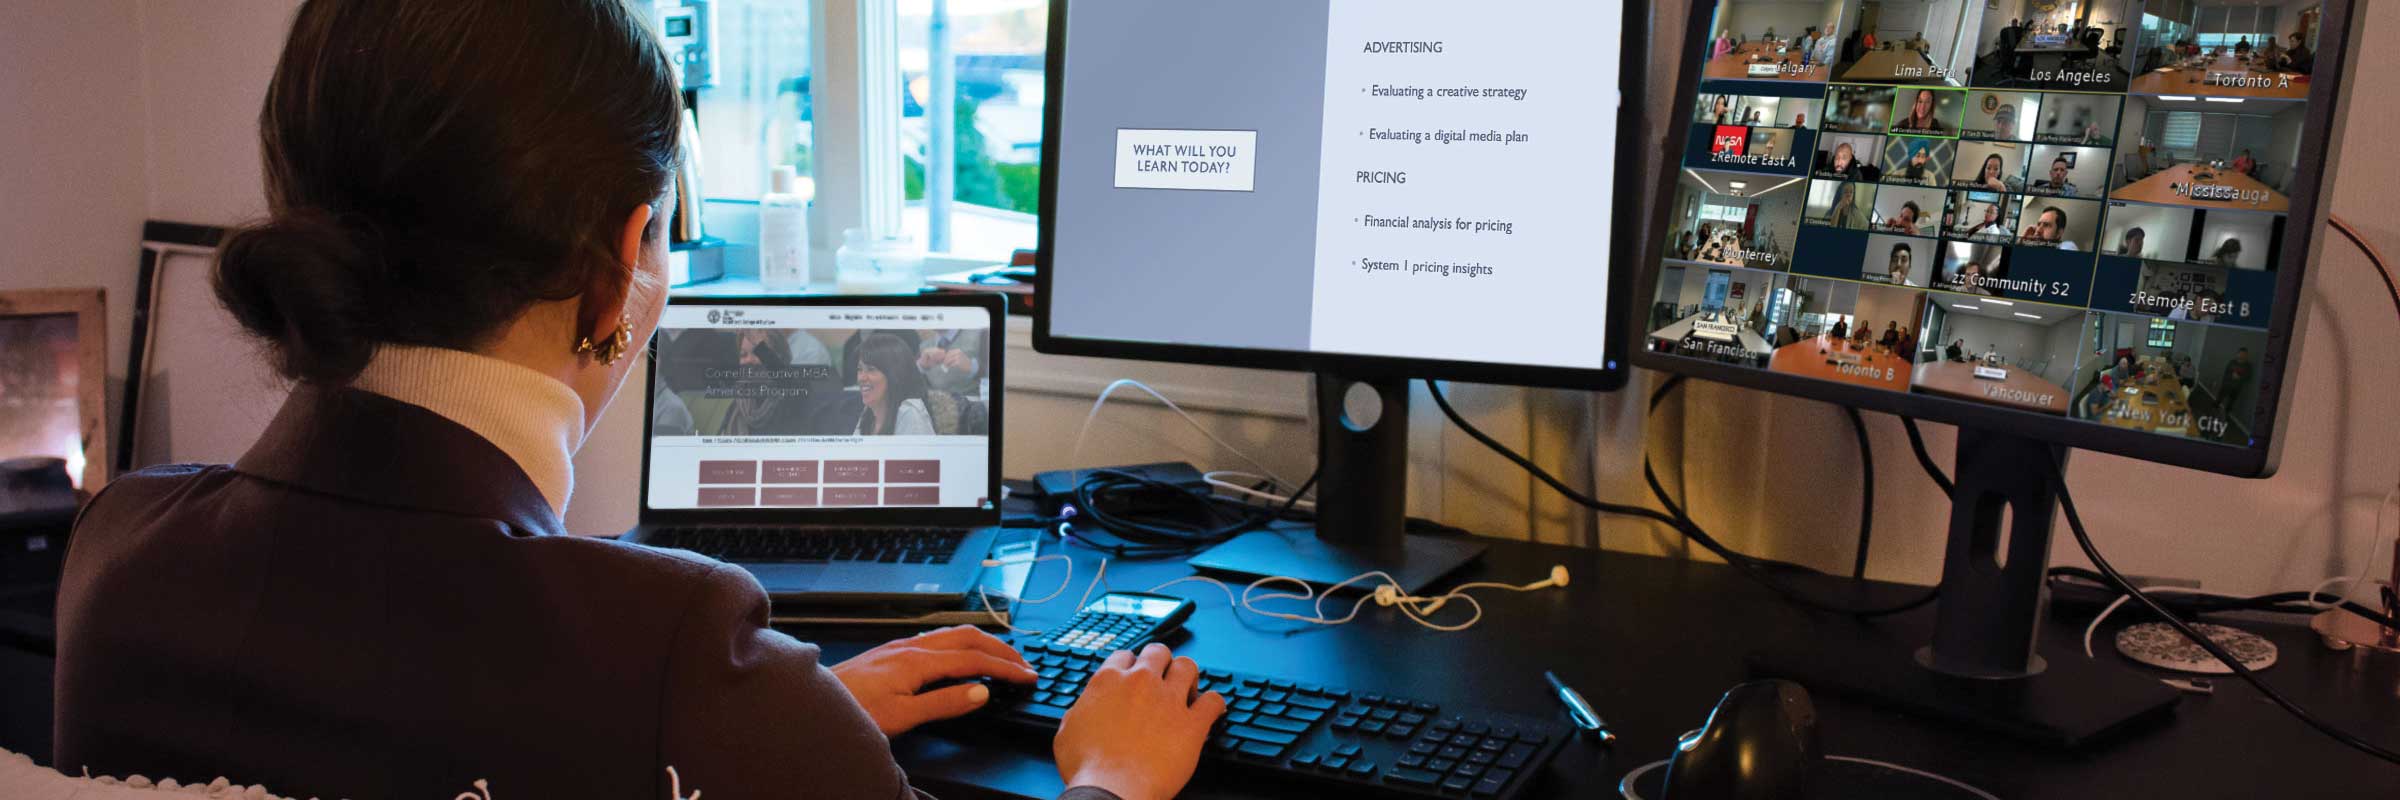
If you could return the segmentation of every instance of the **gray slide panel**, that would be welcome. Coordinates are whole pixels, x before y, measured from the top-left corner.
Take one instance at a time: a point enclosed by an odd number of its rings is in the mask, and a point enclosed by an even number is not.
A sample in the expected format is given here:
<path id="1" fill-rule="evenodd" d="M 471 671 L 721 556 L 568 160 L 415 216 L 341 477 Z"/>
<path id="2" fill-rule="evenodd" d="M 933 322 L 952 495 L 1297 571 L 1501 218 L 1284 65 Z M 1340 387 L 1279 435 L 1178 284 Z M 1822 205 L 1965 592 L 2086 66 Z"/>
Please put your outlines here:
<path id="1" fill-rule="evenodd" d="M 1058 198 L 1053 223 L 1053 334 L 1066 337 L 1289 350 L 1308 350 L 1330 0 L 1077 0 L 1069 6 L 1066 68 L 1059 149 Z M 1254 192 L 1115 189 L 1115 143 L 1119 128 L 1257 131 Z"/>

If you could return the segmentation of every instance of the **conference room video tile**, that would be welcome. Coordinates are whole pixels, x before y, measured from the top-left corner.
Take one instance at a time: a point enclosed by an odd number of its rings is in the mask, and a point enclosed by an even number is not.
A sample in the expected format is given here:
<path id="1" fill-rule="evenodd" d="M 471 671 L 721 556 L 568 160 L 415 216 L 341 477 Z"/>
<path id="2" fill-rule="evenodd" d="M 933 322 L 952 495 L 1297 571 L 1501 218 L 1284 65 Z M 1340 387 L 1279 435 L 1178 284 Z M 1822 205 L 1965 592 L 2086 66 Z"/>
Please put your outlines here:
<path id="1" fill-rule="evenodd" d="M 1923 314 L 1924 294 L 1917 290 L 1834 279 L 1793 276 L 1788 285 L 1784 314 L 1788 330 L 1778 331 L 1777 346 L 1769 368 L 1778 372 L 1896 391 L 1907 391 L 1912 373 L 1911 354 L 1915 348 L 1915 327 Z"/>
<path id="2" fill-rule="evenodd" d="M 1794 97 L 1741 93 L 1702 93 L 1696 96 L 1694 124 L 1737 125 L 1756 127 L 1806 128 L 1820 124 L 1822 99 L 1814 94 Z"/>
<path id="3" fill-rule="evenodd" d="M 2317 23 L 2319 4 L 2314 0 L 2261 0 L 2237 5 L 2221 3 L 2154 3 L 2143 12 L 2158 24 L 2142 26 L 2136 50 L 2139 74 L 2127 86 L 2135 94 L 2216 96 L 2297 100 L 2307 98 L 2320 34 Z"/>
<path id="4" fill-rule="evenodd" d="M 1769 306 L 1786 278 L 1782 274 L 1731 267 L 1693 266 L 1664 266 L 1648 320 L 1648 346 L 1655 352 L 1681 355 L 1758 368 L 1766 367 L 1772 354 Z"/>
<path id="5" fill-rule="evenodd" d="M 1934 295 L 1926 307 L 1921 327 L 1927 332 L 1913 376 L 1916 392 L 2061 416 L 2070 413 L 2071 388 L 2088 323 L 2088 313 L 2082 309 L 1992 298 Z"/>
<path id="6" fill-rule="evenodd" d="M 1841 31 L 1832 78 L 1837 82 L 1954 86 L 1965 86 L 1975 57 L 1972 42 L 1976 22 L 1984 11 L 1982 3 L 1957 0 L 1950 2 L 1915 2 L 1911 0 L 1847 0 L 1841 4 Z"/>
<path id="7" fill-rule="evenodd" d="M 2078 369 L 2073 417 L 2127 429 L 2224 443 L 2245 444 L 2250 440 L 2260 398 L 2258 359 L 2268 350 L 2266 330 L 2127 314 L 2101 313 L 2097 324 L 2086 326 L 2083 365 Z"/>
<path id="8" fill-rule="evenodd" d="M 2111 201 L 2103 238 L 2103 254 L 2096 269 L 2093 308 L 2233 325 L 2264 326 L 2271 313 L 2275 292 L 2274 259 L 2281 246 L 2286 218 L 2282 215 L 2202 210 Z"/>
<path id="9" fill-rule="evenodd" d="M 2127 143 L 2144 142 L 2147 146 L 2118 148 L 2121 171 L 2109 198 L 2147 203 L 2279 213 L 2289 212 L 2288 189 L 2300 157 L 2299 136 L 2307 110 L 2304 102 L 2245 98 L 2156 97 L 2126 97 L 2118 141 Z"/>
<path id="10" fill-rule="evenodd" d="M 1832 73 L 1831 60 L 1838 55 L 1837 42 L 1830 32 L 1839 20 L 1827 18 L 1828 6 L 1763 0 L 1719 0 L 1714 17 L 1717 29 L 1709 41 L 1703 76 L 1712 81 L 1750 80 L 1824 83 Z"/>
<path id="11" fill-rule="evenodd" d="M 1669 260 L 1773 270 L 1788 270 L 1797 237 L 1806 179 L 1802 178 L 1686 168 L 1680 176 L 1673 202 L 1667 254 Z"/>
<path id="12" fill-rule="evenodd" d="M 1977 40 L 1972 80 L 1975 86 L 2117 92 L 2125 90 L 2136 67 L 2135 35 L 2141 28 L 2140 4 L 2133 0 L 1993 0 L 1983 3 L 1970 2 L 1968 31 Z"/>

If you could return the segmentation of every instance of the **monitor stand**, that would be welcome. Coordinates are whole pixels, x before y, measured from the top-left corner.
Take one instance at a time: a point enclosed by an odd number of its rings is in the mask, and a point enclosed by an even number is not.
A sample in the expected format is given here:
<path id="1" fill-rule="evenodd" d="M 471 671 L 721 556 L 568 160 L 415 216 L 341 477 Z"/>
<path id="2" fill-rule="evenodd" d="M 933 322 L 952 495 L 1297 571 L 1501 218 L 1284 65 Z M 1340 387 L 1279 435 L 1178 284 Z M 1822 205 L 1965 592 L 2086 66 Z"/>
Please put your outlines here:
<path id="1" fill-rule="evenodd" d="M 1752 656 L 1751 667 L 1762 675 L 1794 679 L 1814 691 L 1828 691 L 2048 745 L 2071 748 L 2104 739 L 2170 713 L 2180 695 L 2156 680 L 2127 668 L 2108 652 L 2088 660 L 2079 652 L 2057 652 L 2047 659 L 2037 650 L 2049 599 L 2046 582 L 2057 497 L 2049 475 L 2065 466 L 2066 449 L 2033 440 L 1961 426 L 1948 542 L 1932 641 L 1911 653 L 1868 626 L 1819 626 L 1812 641 L 1792 642 Z"/>
<path id="2" fill-rule="evenodd" d="M 1320 372 L 1315 381 L 1319 460 L 1315 529 L 1283 525 L 1244 534 L 1192 557 L 1188 563 L 1202 571 L 1244 581 L 1273 576 L 1293 578 L 1327 588 L 1373 570 L 1388 573 L 1403 592 L 1418 593 L 1481 555 L 1485 546 L 1470 539 L 1405 535 L 1408 405 L 1407 379 L 1359 380 Z M 1360 581 L 1349 585 L 1359 591 L 1370 591 L 1381 582 Z"/>

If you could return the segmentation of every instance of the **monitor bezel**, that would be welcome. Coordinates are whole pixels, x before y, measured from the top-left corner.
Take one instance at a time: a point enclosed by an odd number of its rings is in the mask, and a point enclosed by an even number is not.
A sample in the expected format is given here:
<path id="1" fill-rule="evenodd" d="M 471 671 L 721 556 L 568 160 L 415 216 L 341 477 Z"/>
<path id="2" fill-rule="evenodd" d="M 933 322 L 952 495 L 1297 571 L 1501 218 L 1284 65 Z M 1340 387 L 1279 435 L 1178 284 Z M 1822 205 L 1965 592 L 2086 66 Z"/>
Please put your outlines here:
<path id="1" fill-rule="evenodd" d="M 651 457 L 654 419 L 644 410 L 642 426 L 638 522 L 649 525 L 704 524 L 920 525 L 979 527 L 997 524 L 1001 514 L 1003 391 L 988 391 L 985 400 L 988 418 L 985 507 L 899 506 L 844 507 L 659 508 L 651 505 Z M 1003 386 L 1007 311 L 1003 296 L 976 292 L 910 295 L 670 295 L 668 306 L 751 307 L 919 307 L 982 311 L 988 315 L 991 325 L 986 330 L 986 369 L 995 390 Z M 644 347 L 644 404 L 657 385 L 656 333 Z"/>
<path id="2" fill-rule="evenodd" d="M 1540 387 L 1613 391 L 1624 386 L 1630 373 L 1629 344 L 1624 338 L 1603 336 L 1602 368 L 1558 367 L 1291 350 L 1176 344 L 1065 336 L 1052 332 L 1054 266 L 1052 262 L 1062 116 L 1070 0 L 1051 0 L 1049 18 L 1039 224 L 1033 340 L 1038 353 L 1336 374 L 1355 379 L 1434 379 Z M 1618 135 L 1614 156 L 1619 164 L 1612 197 L 1637 197 L 1644 184 L 1638 166 L 1645 161 L 1646 106 L 1639 101 L 1648 82 L 1652 20 L 1648 3 L 1625 2 Z M 1635 204 L 1619 202 L 1613 205 L 1606 302 L 1597 303 L 1604 331 L 1624 330 L 1628 326 L 1626 295 L 1639 268 L 1640 237 L 1626 233 L 1638 230 L 1645 218 Z"/>
<path id="3" fill-rule="evenodd" d="M 1936 422 L 2000 431 L 2076 448 L 2237 477 L 2265 478 L 2277 470 L 2297 362 L 2296 333 L 2305 328 L 2307 306 L 2301 302 L 2304 277 L 2322 245 L 2321 233 L 2345 116 L 2346 88 L 2357 66 L 2349 55 L 2364 22 L 2353 0 L 2327 0 L 2320 28 L 2321 36 L 2302 129 L 2284 244 L 2279 256 L 2273 312 L 2259 364 L 2260 395 L 2252 446 L 2241 447 L 2134 431 L 2074 419 L 1907 392 L 1897 392 L 1652 352 L 1640 318 L 1628 317 L 1627 335 L 1643 342 L 1631 352 L 1636 367 Z M 1642 228 L 1641 298 L 1626 296 L 1629 306 L 1655 293 L 1665 244 L 1658 234 L 1667 225 L 1677 165 L 1650 188 L 1654 211 Z M 1678 60 L 1669 120 L 1691 118 L 1703 70 L 1687 58 Z M 1718 3 L 1699 0 L 1686 21 L 1682 54 L 1702 52 Z M 1688 126 L 1669 125 L 1663 153 L 1683 153 Z"/>

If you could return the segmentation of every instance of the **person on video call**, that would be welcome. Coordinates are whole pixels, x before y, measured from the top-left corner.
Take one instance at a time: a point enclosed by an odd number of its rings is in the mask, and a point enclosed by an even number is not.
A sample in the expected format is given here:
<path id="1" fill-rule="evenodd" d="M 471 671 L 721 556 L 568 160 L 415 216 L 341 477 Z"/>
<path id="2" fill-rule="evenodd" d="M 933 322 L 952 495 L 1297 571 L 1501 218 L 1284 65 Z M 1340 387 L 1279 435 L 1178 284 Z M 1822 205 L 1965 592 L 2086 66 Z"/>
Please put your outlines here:
<path id="1" fill-rule="evenodd" d="M 1999 154 L 1995 153 L 1987 156 L 1977 174 L 1976 178 L 1969 183 L 1972 187 L 1995 192 L 2013 192 L 2018 190 L 2018 178 L 2006 174 L 2005 159 Z"/>
<path id="2" fill-rule="evenodd" d="M 2249 149 L 2244 149 L 2238 157 L 2231 162 L 2231 167 L 2234 171 L 2248 176 L 2255 177 L 2258 164 Z"/>
<path id="3" fill-rule="evenodd" d="M 1931 158 L 1931 146 L 1921 143 L 1910 145 L 1910 155 L 1899 172 L 1899 178 L 1901 182 L 1926 186 L 1938 186 L 1942 173 L 1936 169 Z"/>
<path id="4" fill-rule="evenodd" d="M 717 799 L 796 796 L 896 800 L 920 796 L 891 754 L 891 737 L 986 706 L 992 692 L 980 681 L 928 690 L 936 681 L 974 677 L 1031 685 L 1038 676 L 1007 643 L 969 627 L 942 629 L 872 648 L 828 670 L 820 650 L 768 627 L 769 600 L 746 571 L 690 553 L 567 534 L 562 518 L 574 489 L 573 456 L 639 363 L 666 307 L 668 244 L 684 118 L 673 63 L 652 32 L 650 3 L 634 0 L 308 0 L 298 6 L 258 117 L 270 216 L 225 237 L 211 278 L 215 296 L 293 389 L 266 431 L 236 464 L 163 466 L 118 477 L 82 510 L 57 597 L 55 763 L 69 772 L 201 781 L 228 774 L 298 797 L 452 798 L 486 784 L 497 797 L 660 800 L 671 787 Z M 1166 800 L 1188 782 L 1224 698 L 1195 690 L 1198 667 L 1158 645 L 1109 655 L 1052 741 L 1066 797 Z M 917 357 L 905 348 L 868 362 L 887 374 Z"/>
<path id="5" fill-rule="evenodd" d="M 2291 45 L 2282 57 L 2282 67 L 2294 73 L 2309 74 L 2313 71 L 2313 53 L 2307 45 L 2305 32 L 2296 31 L 2289 35 Z"/>
<path id="6" fill-rule="evenodd" d="M 1863 167 L 1856 158 L 1855 148 L 1848 142 L 1839 142 L 1836 146 L 1825 169 L 1820 173 L 1832 177 L 1854 180 L 1863 180 Z"/>
<path id="7" fill-rule="evenodd" d="M 2013 238 L 2013 234 L 2002 220 L 2002 205 L 1997 201 L 1985 205 L 1980 222 L 1967 233 L 1971 237 L 1985 237 L 1992 236 Z"/>
<path id="8" fill-rule="evenodd" d="M 1966 359 L 1963 339 L 1959 339 L 1947 346 L 1944 352 L 1946 359 L 1951 362 L 1964 363 Z"/>
<path id="9" fill-rule="evenodd" d="M 1884 333 L 1878 342 L 1885 350 L 1897 353 L 1902 337 L 1896 322 L 1889 322 L 1886 326 Z"/>
<path id="10" fill-rule="evenodd" d="M 985 336 L 982 330 L 932 330 L 932 338 L 922 343 L 918 361 L 919 370 L 923 371 L 931 388 L 963 397 L 979 397 L 983 394 L 979 382 L 982 376 L 980 358 L 984 351 Z"/>
<path id="11" fill-rule="evenodd" d="M 2017 138 L 2018 129 L 2016 111 L 2014 104 L 2002 104 L 1991 114 L 1994 125 L 1994 134 L 1996 138 L 2011 139 Z"/>
<path id="12" fill-rule="evenodd" d="M 1834 205 L 1829 214 L 1829 224 L 1836 227 L 1854 229 L 1865 228 L 1863 213 L 1856 199 L 1856 184 L 1845 183 L 1838 188 Z"/>
<path id="13" fill-rule="evenodd" d="M 2146 232 L 2140 226 L 2134 226 L 2125 231 L 2116 255 L 2138 258 L 2145 258 L 2146 248 Z"/>
<path id="14" fill-rule="evenodd" d="M 1921 223 L 1921 209 L 1913 201 L 1903 202 L 1902 208 L 1892 217 L 1884 222 L 1886 229 L 1896 232 L 1916 234 Z"/>
<path id="15" fill-rule="evenodd" d="M 2036 188 L 2058 196 L 2077 197 L 2079 189 L 2069 178 L 2071 166 L 2067 158 L 2062 155 L 2051 161 L 2047 180 L 2037 182 Z"/>
<path id="16" fill-rule="evenodd" d="M 860 398 L 864 404 L 855 433 L 859 435 L 904 435 L 915 436 L 934 435 L 935 431 L 926 402 L 928 386 L 924 374 L 918 369 L 916 355 L 905 341 L 891 335 L 879 333 L 866 337 L 858 364 L 857 381 Z"/>
<path id="17" fill-rule="evenodd" d="M 1736 44 L 1730 29 L 1722 30 L 1720 35 L 1715 41 L 1712 51 L 1712 59 L 1721 58 L 1730 54 L 1734 51 Z"/>
<path id="18" fill-rule="evenodd" d="M 1911 286 L 1909 276 L 1913 263 L 1913 250 L 1908 243 L 1893 244 L 1888 257 L 1886 279 L 1894 285 Z"/>
<path id="19" fill-rule="evenodd" d="M 1915 93 L 1910 113 L 1895 124 L 1895 130 L 1902 131 L 1943 134 L 1950 132 L 1940 120 L 1936 112 L 1936 92 L 1931 89 L 1920 89 Z"/>
<path id="20" fill-rule="evenodd" d="M 2068 222 L 2066 212 L 2054 206 L 2044 206 L 2038 214 L 2034 224 L 2026 228 L 2021 238 L 2025 244 L 2047 244 L 2066 251 L 2075 251 L 2079 249 L 2074 242 L 2064 239 L 2064 230 Z"/>
<path id="21" fill-rule="evenodd" d="M 2238 238 L 2227 237 L 2210 256 L 2208 260 L 2211 264 L 2230 267 L 2238 265 L 2243 246 Z"/>

